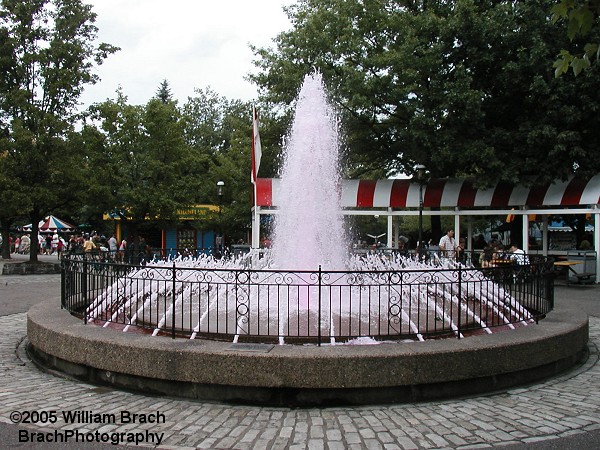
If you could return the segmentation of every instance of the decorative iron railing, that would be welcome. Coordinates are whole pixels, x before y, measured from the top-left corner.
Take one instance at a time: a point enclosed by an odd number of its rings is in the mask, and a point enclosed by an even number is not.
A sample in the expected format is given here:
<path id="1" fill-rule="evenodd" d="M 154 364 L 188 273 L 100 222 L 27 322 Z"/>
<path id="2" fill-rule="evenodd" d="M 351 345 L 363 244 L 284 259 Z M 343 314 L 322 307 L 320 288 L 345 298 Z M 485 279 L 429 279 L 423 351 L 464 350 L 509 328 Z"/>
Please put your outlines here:
<path id="1" fill-rule="evenodd" d="M 254 270 L 248 267 L 230 268 L 222 262 L 211 267 L 199 268 L 168 260 L 136 265 L 115 262 L 111 255 L 103 254 L 63 255 L 62 266 L 61 306 L 88 323 L 174 337 L 204 338 L 239 342 L 332 343 L 351 342 L 356 339 L 391 340 L 418 340 L 492 332 L 499 329 L 526 326 L 539 320 L 553 308 L 553 274 L 552 260 L 530 255 L 524 265 L 513 261 L 499 262 L 492 267 L 478 268 L 452 262 L 445 269 L 408 260 L 401 270 L 305 271 Z"/>

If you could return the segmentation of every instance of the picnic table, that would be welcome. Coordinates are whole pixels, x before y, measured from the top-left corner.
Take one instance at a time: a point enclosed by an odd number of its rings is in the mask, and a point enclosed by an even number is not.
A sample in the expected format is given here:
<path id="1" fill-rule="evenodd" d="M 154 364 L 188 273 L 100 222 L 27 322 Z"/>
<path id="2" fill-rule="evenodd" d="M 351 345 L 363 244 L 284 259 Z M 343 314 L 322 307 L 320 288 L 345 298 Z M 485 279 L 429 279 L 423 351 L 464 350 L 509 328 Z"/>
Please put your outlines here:
<path id="1" fill-rule="evenodd" d="M 559 260 L 554 262 L 554 266 L 560 270 L 564 270 L 567 283 L 569 283 L 569 271 L 576 278 L 578 283 L 585 281 L 591 280 L 591 277 L 595 274 L 587 272 L 577 272 L 574 268 L 574 266 L 585 263 L 583 261 L 569 260 Z"/>

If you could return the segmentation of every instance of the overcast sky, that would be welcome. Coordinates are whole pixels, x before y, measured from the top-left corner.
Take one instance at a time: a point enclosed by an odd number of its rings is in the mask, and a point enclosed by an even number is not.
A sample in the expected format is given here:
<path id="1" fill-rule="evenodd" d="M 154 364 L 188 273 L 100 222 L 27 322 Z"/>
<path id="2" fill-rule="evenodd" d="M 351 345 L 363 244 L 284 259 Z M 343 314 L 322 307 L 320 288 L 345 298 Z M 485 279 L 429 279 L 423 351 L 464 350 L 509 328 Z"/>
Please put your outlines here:
<path id="1" fill-rule="evenodd" d="M 255 67 L 251 63 L 254 58 L 248 44 L 264 47 L 273 47 L 272 41 L 277 34 L 290 28 L 290 24 L 281 6 L 294 4 L 293 0 L 262 0 L 255 2 L 240 0 L 88 0 L 97 16 L 98 40 L 122 48 L 119 52 L 110 56 L 96 70 L 101 79 L 96 85 L 87 87 L 81 98 L 85 108 L 93 103 L 116 97 L 115 91 L 120 85 L 131 104 L 145 104 L 156 92 L 162 80 L 167 79 L 174 97 L 181 104 L 194 94 L 194 88 L 211 88 L 219 94 L 231 99 L 251 100 L 257 97 L 256 88 L 243 77 Z"/>

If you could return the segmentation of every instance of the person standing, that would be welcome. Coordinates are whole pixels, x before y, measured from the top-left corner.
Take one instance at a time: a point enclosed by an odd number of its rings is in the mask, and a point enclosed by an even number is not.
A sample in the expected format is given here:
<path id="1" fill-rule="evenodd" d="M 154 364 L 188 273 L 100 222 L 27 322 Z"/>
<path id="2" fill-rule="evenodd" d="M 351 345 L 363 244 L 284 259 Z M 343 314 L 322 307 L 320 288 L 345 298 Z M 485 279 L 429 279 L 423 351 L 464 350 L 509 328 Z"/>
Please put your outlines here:
<path id="1" fill-rule="evenodd" d="M 126 239 L 123 239 L 120 244 L 118 250 L 117 257 L 117 261 L 122 262 L 124 258 L 125 253 L 127 249 L 127 243 Z"/>
<path id="2" fill-rule="evenodd" d="M 467 262 L 466 243 L 466 239 L 461 237 L 458 244 L 456 248 L 456 260 L 462 264 L 466 264 Z"/>
<path id="3" fill-rule="evenodd" d="M 39 242 L 44 244 L 43 245 L 43 253 L 42 251 L 39 252 L 48 255 L 52 253 L 52 237 L 49 233 L 48 235 Z M 41 246 L 40 249 L 41 250 Z"/>
<path id="4" fill-rule="evenodd" d="M 439 245 L 441 256 L 447 258 L 454 259 L 456 255 L 456 245 L 454 237 L 454 229 L 449 229 L 445 235 L 440 239 Z"/>
<path id="5" fill-rule="evenodd" d="M 67 245 L 66 242 L 63 237 L 59 237 L 59 238 L 56 250 L 58 259 L 60 259 L 62 253 L 64 252 Z"/>
<path id="6" fill-rule="evenodd" d="M 19 249 L 20 249 L 20 253 L 25 254 L 27 254 L 30 250 L 31 243 L 31 239 L 29 235 L 28 236 L 27 234 L 22 236 Z"/>
<path id="7" fill-rule="evenodd" d="M 118 243 L 115 234 L 112 234 L 110 238 L 108 239 L 109 257 L 110 259 L 114 259 L 116 256 L 118 249 Z"/>
<path id="8" fill-rule="evenodd" d="M 51 244 L 51 250 L 50 254 L 53 254 L 58 251 L 59 237 L 58 232 L 56 232 L 52 235 Z"/>
<path id="9" fill-rule="evenodd" d="M 93 240 L 87 233 L 84 239 L 83 248 L 84 253 L 91 253 L 97 249 L 96 245 L 93 241 Z"/>

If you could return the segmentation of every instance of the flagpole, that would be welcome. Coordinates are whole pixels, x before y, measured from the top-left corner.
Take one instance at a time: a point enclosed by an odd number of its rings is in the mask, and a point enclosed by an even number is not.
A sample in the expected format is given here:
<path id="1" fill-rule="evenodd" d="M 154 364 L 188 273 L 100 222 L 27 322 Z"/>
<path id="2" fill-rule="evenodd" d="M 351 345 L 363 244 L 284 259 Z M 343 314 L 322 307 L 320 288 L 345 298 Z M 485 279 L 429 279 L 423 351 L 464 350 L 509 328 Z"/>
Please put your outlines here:
<path id="1" fill-rule="evenodd" d="M 253 214 L 252 225 L 252 248 L 257 249 L 259 248 L 260 240 L 260 217 L 258 208 L 256 198 L 257 193 L 256 182 L 253 182 L 254 198 Z"/>
<path id="2" fill-rule="evenodd" d="M 258 115 L 255 107 L 253 105 L 252 114 L 252 151 L 251 174 L 251 181 L 253 185 L 252 231 L 252 238 L 251 247 L 254 249 L 258 249 L 260 245 L 260 219 L 259 208 L 257 200 L 257 184 L 256 179 L 259 166 L 261 153 L 259 132 L 258 127 Z"/>

